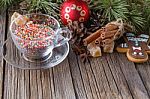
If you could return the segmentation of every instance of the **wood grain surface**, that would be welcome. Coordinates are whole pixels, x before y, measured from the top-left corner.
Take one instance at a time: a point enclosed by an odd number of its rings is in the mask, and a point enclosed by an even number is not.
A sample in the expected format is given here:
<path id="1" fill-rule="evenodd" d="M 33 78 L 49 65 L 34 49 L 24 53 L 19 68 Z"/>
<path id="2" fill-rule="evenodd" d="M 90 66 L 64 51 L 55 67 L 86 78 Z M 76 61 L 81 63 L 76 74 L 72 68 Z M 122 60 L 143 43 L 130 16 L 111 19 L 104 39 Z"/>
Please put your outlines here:
<path id="1" fill-rule="evenodd" d="M 3 84 L 4 74 L 3 76 L 4 70 L 4 66 L 5 64 L 3 60 L 2 55 L 3 51 L 2 50 L 2 46 L 4 42 L 5 36 L 6 22 L 6 13 L 0 13 L 0 99 L 4 98 L 3 97 L 2 93 L 3 95 Z"/>
<path id="2" fill-rule="evenodd" d="M 93 58 L 88 62 L 84 64 L 82 63 L 80 58 L 71 50 L 67 58 L 60 64 L 52 68 L 44 70 L 24 70 L 18 69 L 12 66 L 3 60 L 2 55 L 2 45 L 5 39 L 5 35 L 9 36 L 8 25 L 9 27 L 9 17 L 4 14 L 0 16 L 0 34 L 1 32 L 0 40 L 0 46 L 1 50 L 0 61 L 0 99 L 150 99 L 150 61 L 142 64 L 134 64 L 133 62 L 129 62 L 124 54 L 120 54 L 116 52 L 112 54 L 103 54 L 103 56 L 99 58 Z M 11 16 L 10 12 L 8 16 Z M 15 56 L 9 56 L 12 57 L 17 57 Z M 12 48 L 16 46 L 12 46 Z M 11 53 L 11 49 L 10 50 Z"/>

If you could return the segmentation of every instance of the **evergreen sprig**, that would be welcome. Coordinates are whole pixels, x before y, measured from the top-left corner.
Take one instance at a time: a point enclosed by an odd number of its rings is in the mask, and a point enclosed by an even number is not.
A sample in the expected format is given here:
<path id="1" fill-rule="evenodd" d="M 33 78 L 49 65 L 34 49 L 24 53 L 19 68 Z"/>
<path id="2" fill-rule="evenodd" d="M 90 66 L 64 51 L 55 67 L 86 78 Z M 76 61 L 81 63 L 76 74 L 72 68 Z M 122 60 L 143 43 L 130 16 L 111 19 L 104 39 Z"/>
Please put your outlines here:
<path id="1" fill-rule="evenodd" d="M 10 5 L 12 2 L 12 0 L 1 0 L 0 3 L 0 8 L 5 7 L 8 5 Z"/>
<path id="2" fill-rule="evenodd" d="M 29 8 L 28 7 L 29 11 L 29 12 L 33 12 L 44 11 L 44 13 L 46 13 L 50 15 L 52 15 L 56 17 L 58 17 L 59 9 L 59 4 L 48 0 L 28 0 Z"/>
<path id="3" fill-rule="evenodd" d="M 127 19 L 126 15 L 128 12 L 127 6 L 128 6 L 125 1 L 119 0 L 102 0 L 100 1 L 101 3 L 102 9 L 104 9 L 103 15 L 108 18 L 109 21 L 120 18 Z"/>
<path id="4" fill-rule="evenodd" d="M 133 26 L 136 32 L 144 32 L 149 30 L 150 32 L 150 0 L 96 0 L 97 3 L 93 4 L 95 3 L 91 4 L 95 6 L 92 7 L 95 7 L 96 10 L 103 10 L 102 16 L 103 15 L 105 17 L 106 21 L 109 20 L 107 21 L 112 21 L 118 18 L 122 18 L 125 22 Z"/>
<path id="5" fill-rule="evenodd" d="M 146 2 L 144 4 L 143 11 L 143 15 L 145 18 L 146 19 L 145 30 L 149 31 L 150 34 L 150 0 L 145 0 Z"/>
<path id="6" fill-rule="evenodd" d="M 11 5 L 15 3 L 18 3 L 23 0 L 0 0 L 0 9 L 3 9 L 1 8 L 5 9 L 9 7 Z"/>

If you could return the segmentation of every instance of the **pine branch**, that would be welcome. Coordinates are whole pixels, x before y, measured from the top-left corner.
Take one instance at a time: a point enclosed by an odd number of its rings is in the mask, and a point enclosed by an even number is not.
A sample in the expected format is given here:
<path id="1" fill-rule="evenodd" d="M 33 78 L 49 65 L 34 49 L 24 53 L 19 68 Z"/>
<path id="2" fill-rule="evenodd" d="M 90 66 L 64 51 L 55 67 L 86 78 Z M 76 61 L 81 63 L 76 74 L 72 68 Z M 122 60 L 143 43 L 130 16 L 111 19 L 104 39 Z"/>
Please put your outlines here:
<path id="1" fill-rule="evenodd" d="M 143 16 L 144 16 L 146 20 L 145 29 L 146 31 L 144 32 L 149 32 L 150 35 L 150 0 L 145 0 L 144 6 L 143 9 Z"/>
<path id="2" fill-rule="evenodd" d="M 0 3 L 0 5 L 1 9 L 2 7 L 6 7 L 6 6 L 11 4 L 12 2 L 12 0 L 1 0 Z"/>
<path id="3" fill-rule="evenodd" d="M 125 19 L 127 18 L 125 14 L 129 12 L 128 11 L 127 6 L 128 6 L 125 1 L 119 0 L 101 0 L 102 6 L 102 7 L 104 10 L 104 11 L 103 15 L 108 18 L 109 21 L 113 21 L 112 20 L 120 18 Z"/>
<path id="4" fill-rule="evenodd" d="M 1 8 L 6 9 L 12 4 L 20 2 L 22 0 L 0 0 L 0 9 L 3 9 Z"/>
<path id="5" fill-rule="evenodd" d="M 150 14 L 149 10 L 150 6 L 150 0 L 96 0 L 95 3 L 92 3 L 91 9 L 94 9 L 92 10 L 96 12 L 98 11 L 102 11 L 100 12 L 103 18 L 105 19 L 103 23 L 106 23 L 106 21 L 110 21 L 115 20 L 119 18 L 121 18 L 126 22 L 133 26 L 136 32 L 140 32 L 146 30 L 150 30 L 149 26 L 150 22 L 149 19 L 150 21 Z"/>
<path id="6" fill-rule="evenodd" d="M 33 1 L 27 0 L 29 5 L 30 5 L 28 9 L 30 13 L 31 12 L 39 12 L 39 11 L 47 14 L 52 15 L 57 18 L 59 18 L 59 9 L 60 11 L 59 6 L 61 4 L 58 4 L 62 1 L 58 0 L 57 1 L 55 0 L 55 3 L 54 0 L 49 0 L 51 1 L 47 0 L 31 0 Z"/>
<path id="7" fill-rule="evenodd" d="M 145 21 L 146 22 L 144 17 L 142 17 L 142 14 L 137 12 L 136 10 L 132 10 L 129 14 L 128 12 L 128 16 L 127 23 L 128 23 L 133 26 L 134 26 L 134 31 L 138 32 L 142 32 L 145 25 Z"/>

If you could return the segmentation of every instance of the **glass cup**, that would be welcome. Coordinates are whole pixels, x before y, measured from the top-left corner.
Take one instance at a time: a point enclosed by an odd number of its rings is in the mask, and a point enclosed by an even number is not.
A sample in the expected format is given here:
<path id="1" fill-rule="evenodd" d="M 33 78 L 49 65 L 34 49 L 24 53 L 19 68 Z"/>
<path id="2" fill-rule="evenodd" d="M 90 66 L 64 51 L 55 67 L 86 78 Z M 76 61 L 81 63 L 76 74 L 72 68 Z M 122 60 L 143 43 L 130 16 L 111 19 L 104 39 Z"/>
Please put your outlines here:
<path id="1" fill-rule="evenodd" d="M 10 28 L 11 36 L 15 45 L 22 54 L 25 60 L 32 62 L 39 60 L 41 63 L 41 61 L 45 61 L 50 58 L 53 52 L 54 47 L 58 47 L 68 42 L 71 38 L 71 31 L 67 28 L 60 28 L 60 24 L 59 23 L 54 17 L 43 14 L 27 14 L 24 16 L 27 16 L 29 18 L 30 22 L 28 22 L 24 25 L 22 26 L 18 26 L 15 22 L 18 18 L 18 21 L 20 17 L 19 17 L 11 22 Z M 34 34 L 31 32 L 35 32 Z"/>

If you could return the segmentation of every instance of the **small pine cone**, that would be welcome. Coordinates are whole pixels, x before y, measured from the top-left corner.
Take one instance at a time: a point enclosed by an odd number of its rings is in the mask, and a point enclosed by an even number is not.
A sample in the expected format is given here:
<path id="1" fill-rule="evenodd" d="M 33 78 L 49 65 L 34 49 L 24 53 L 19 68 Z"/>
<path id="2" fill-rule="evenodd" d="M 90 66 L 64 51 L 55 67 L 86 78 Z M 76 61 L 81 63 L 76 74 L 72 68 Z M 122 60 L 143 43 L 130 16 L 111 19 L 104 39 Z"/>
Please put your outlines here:
<path id="1" fill-rule="evenodd" d="M 28 5 L 27 1 L 22 1 L 19 5 L 21 10 L 27 10 L 28 6 L 29 8 L 29 3 Z"/>
<path id="2" fill-rule="evenodd" d="M 73 31 L 72 38 L 70 41 L 72 48 L 75 53 L 80 55 L 81 54 L 86 53 L 86 50 L 83 44 L 83 39 L 86 37 L 87 33 L 87 29 L 84 25 L 83 23 L 74 22 L 73 24 L 68 26 L 69 29 Z"/>
<path id="3" fill-rule="evenodd" d="M 102 11 L 91 11 L 91 15 L 90 19 L 88 23 L 90 23 L 87 28 L 88 28 L 88 32 L 94 33 L 92 32 L 94 32 L 100 28 L 105 24 L 106 24 L 106 20 L 107 21 L 102 15 Z"/>

